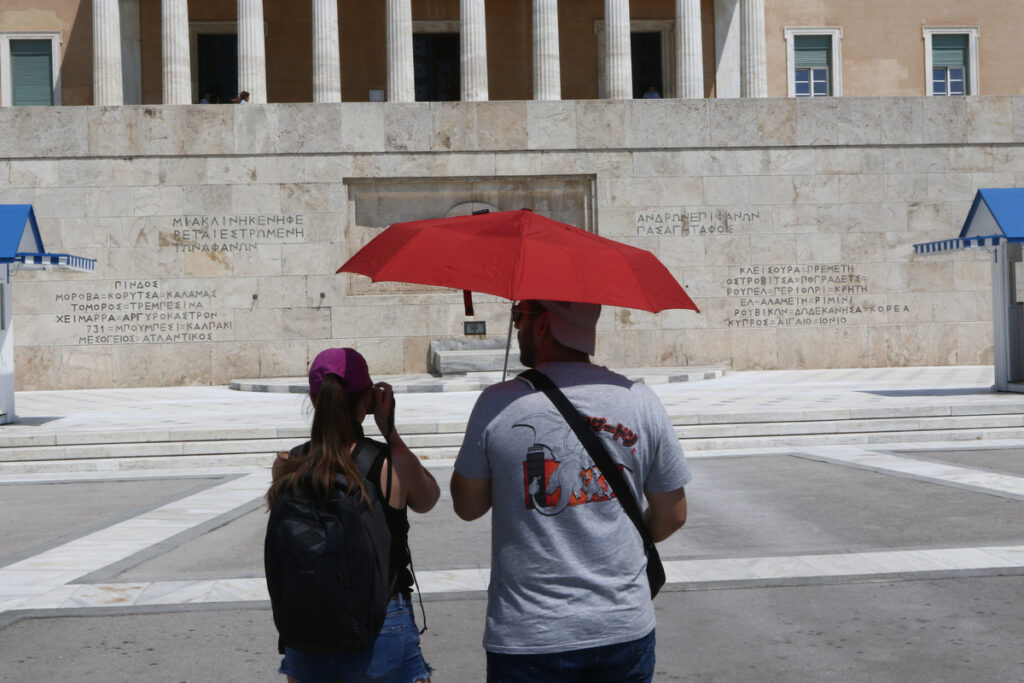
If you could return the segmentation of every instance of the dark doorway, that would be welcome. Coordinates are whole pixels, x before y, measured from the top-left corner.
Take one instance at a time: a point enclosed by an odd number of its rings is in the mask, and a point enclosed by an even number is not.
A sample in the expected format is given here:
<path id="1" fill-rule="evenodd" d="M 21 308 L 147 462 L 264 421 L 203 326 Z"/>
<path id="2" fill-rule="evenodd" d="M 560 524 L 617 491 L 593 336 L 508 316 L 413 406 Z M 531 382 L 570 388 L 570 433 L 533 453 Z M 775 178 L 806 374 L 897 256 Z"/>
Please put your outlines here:
<path id="1" fill-rule="evenodd" d="M 460 47 L 459 34 L 425 33 L 427 34 L 414 34 L 413 41 L 415 84 L 415 101 L 460 101 Z"/>
<path id="2" fill-rule="evenodd" d="M 228 102 L 237 95 L 237 34 L 198 34 L 197 39 L 197 55 L 198 91 L 195 96 L 200 100 L 207 92 L 213 95 L 211 102 Z"/>
<path id="3" fill-rule="evenodd" d="M 661 56 L 661 32 L 646 32 L 642 33 L 634 32 L 631 36 L 631 48 L 633 83 L 633 98 L 642 98 L 652 85 L 660 97 L 664 97 Z"/>

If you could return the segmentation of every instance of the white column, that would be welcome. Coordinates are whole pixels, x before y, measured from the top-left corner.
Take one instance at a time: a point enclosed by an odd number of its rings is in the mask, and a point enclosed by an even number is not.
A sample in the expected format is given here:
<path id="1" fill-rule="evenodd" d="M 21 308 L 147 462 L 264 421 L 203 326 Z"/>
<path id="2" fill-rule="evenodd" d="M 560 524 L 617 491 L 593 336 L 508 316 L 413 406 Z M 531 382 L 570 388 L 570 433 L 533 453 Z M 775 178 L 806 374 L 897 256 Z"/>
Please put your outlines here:
<path id="1" fill-rule="evenodd" d="M 119 106 L 123 104 L 123 91 L 121 57 L 121 46 L 119 8 L 118 0 L 92 0 L 93 16 L 93 40 L 94 62 L 93 76 L 94 92 L 94 104 L 101 106 Z"/>
<path id="2" fill-rule="evenodd" d="M 415 89 L 412 44 L 412 23 L 411 0 L 387 0 L 386 10 L 387 18 L 387 100 L 393 102 L 411 102 L 415 100 Z"/>
<path id="3" fill-rule="evenodd" d="M 702 31 L 700 0 L 676 0 L 676 28 L 675 32 L 676 44 L 676 96 L 682 98 L 704 98 L 703 67 Z"/>
<path id="4" fill-rule="evenodd" d="M 127 105 L 141 104 L 142 100 L 140 18 L 139 0 L 120 0 L 120 22 L 122 65 L 122 81 L 123 103 Z"/>
<path id="5" fill-rule="evenodd" d="M 740 97 L 767 97 L 766 53 L 764 0 L 740 0 Z"/>
<path id="6" fill-rule="evenodd" d="M 250 103 L 267 103 L 265 41 L 262 0 L 238 0 L 237 10 L 238 18 L 238 82 L 239 92 L 246 91 L 250 94 Z"/>
<path id="7" fill-rule="evenodd" d="M 535 100 L 561 100 L 560 75 L 560 54 L 558 30 L 558 0 L 533 0 L 533 96 Z"/>
<path id="8" fill-rule="evenodd" d="M 488 86 L 485 7 L 484 0 L 460 0 L 460 65 L 461 101 L 488 101 Z"/>
<path id="9" fill-rule="evenodd" d="M 313 84 L 314 102 L 341 102 L 340 45 L 337 0 L 313 0 Z"/>
<path id="10" fill-rule="evenodd" d="M 608 99 L 631 99 L 633 95 L 632 81 L 629 0 L 605 0 L 606 62 L 606 95 Z"/>
<path id="11" fill-rule="evenodd" d="M 162 0 L 161 10 L 162 46 L 162 66 L 163 104 L 192 104 L 188 15 L 187 0 Z"/>

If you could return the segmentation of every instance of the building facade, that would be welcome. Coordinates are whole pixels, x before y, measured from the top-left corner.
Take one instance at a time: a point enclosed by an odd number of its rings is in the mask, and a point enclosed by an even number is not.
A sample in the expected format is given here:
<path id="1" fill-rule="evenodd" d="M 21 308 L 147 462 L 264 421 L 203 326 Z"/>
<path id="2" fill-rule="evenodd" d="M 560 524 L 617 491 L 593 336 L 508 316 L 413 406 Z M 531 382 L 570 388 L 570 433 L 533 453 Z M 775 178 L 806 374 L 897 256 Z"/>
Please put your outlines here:
<path id="1" fill-rule="evenodd" d="M 735 369 L 992 363 L 990 257 L 983 250 L 916 258 L 912 244 L 956 235 L 977 188 L 1017 186 L 1024 171 L 1024 87 L 1013 2 L 929 2 L 926 17 L 914 3 L 730 0 L 420 1 L 283 3 L 276 0 L 109 0 L 77 1 L 7 0 L 0 19 L 0 203 L 30 203 L 65 248 L 98 260 L 95 274 L 19 273 L 14 324 L 18 389 L 222 383 L 236 377 L 301 374 L 323 346 L 349 344 L 361 349 L 380 372 L 423 372 L 430 340 L 462 338 L 464 314 L 459 293 L 333 274 L 346 257 L 393 221 L 492 209 L 528 208 L 656 252 L 703 310 L 648 313 L 612 308 L 602 317 L 596 361 L 617 366 L 723 364 Z M 476 313 L 493 337 L 505 337 L 507 302 L 478 296 Z M 200 98 L 228 101 L 243 90 L 251 95 L 248 105 L 198 105 Z"/>
<path id="2" fill-rule="evenodd" d="M 934 94 L 1015 95 L 1024 90 L 1024 75 L 1018 67 L 1020 7 L 1016 0 L 935 0 L 926 4 L 877 0 L 573 0 L 491 0 L 387 0 L 370 4 L 356 0 L 314 0 L 300 3 L 264 0 L 7 0 L 0 12 L 0 57 L 5 66 L 0 104 L 11 105 L 19 88 L 22 102 L 42 102 L 48 79 L 53 103 L 68 105 L 165 104 L 198 103 L 205 94 L 227 101 L 246 89 L 256 102 L 585 99 L 638 97 L 652 85 L 664 97 L 917 96 Z"/>

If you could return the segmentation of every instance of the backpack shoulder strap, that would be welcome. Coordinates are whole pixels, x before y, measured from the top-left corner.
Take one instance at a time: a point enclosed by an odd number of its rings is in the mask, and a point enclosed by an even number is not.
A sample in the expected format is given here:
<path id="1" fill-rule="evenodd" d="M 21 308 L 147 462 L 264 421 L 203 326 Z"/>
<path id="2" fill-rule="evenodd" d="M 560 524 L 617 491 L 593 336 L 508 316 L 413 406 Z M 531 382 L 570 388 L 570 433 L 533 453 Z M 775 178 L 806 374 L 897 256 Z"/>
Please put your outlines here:
<path id="1" fill-rule="evenodd" d="M 393 470 L 389 447 L 385 444 L 364 437 L 360 439 L 355 455 L 356 466 L 364 476 L 382 496 L 382 500 L 386 505 L 390 498 L 392 487 L 392 474 Z M 380 492 L 379 478 L 373 477 L 375 473 L 379 474 L 385 465 L 387 466 L 387 475 L 385 491 Z"/>

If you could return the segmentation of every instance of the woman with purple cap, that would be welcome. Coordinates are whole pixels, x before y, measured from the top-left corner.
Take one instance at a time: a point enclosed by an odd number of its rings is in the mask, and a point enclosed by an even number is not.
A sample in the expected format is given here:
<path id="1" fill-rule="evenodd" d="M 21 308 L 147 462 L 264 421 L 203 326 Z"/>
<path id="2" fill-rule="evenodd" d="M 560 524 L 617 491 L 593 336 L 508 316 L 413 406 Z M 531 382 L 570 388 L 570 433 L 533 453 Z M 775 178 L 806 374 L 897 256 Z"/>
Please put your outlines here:
<path id="1" fill-rule="evenodd" d="M 364 357 L 352 348 L 335 348 L 322 351 L 314 360 L 309 371 L 310 399 L 314 409 L 310 440 L 286 453 L 278 453 L 267 498 L 270 506 L 283 495 L 305 485 L 325 496 L 336 486 L 336 475 L 342 475 L 349 484 L 349 491 L 358 490 L 365 500 L 379 495 L 391 537 L 389 583 L 393 590 L 383 626 L 373 645 L 363 652 L 330 654 L 313 653 L 287 647 L 279 672 L 288 675 L 288 680 L 301 682 L 351 680 L 410 682 L 429 681 L 431 669 L 422 656 L 410 598 L 414 581 L 410 569 L 407 508 L 423 513 L 432 509 L 441 494 L 437 482 L 394 429 L 394 399 L 391 385 L 372 382 Z M 364 436 L 361 423 L 371 413 L 387 443 L 373 442 Z M 365 479 L 356 463 L 362 449 L 380 448 Z M 390 451 L 390 466 L 386 466 L 386 452 Z M 371 484 L 372 491 L 366 492 L 364 482 Z"/>

